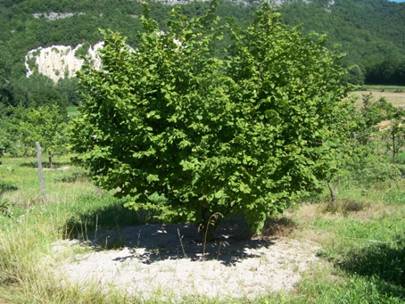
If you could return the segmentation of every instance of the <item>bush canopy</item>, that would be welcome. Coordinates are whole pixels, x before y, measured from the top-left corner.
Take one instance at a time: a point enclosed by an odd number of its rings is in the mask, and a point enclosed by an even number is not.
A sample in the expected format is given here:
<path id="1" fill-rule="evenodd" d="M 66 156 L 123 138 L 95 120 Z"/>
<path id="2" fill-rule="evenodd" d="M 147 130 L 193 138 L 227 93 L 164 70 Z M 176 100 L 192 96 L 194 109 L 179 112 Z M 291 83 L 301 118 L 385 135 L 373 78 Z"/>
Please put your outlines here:
<path id="1" fill-rule="evenodd" d="M 232 25 L 220 27 L 213 0 L 210 10 L 203 16 L 188 18 L 174 10 L 164 31 L 146 13 L 142 20 L 145 28 L 135 49 L 127 46 L 125 38 L 116 32 L 105 32 L 105 46 L 101 52 L 102 68 L 97 70 L 88 65 L 79 76 L 83 101 L 72 134 L 72 145 L 98 185 L 126 198 L 128 208 L 151 210 L 160 217 L 203 223 L 213 214 L 219 213 L 223 215 L 238 214 L 246 218 L 253 232 L 259 231 L 267 217 L 280 212 L 320 185 L 320 181 L 333 171 L 338 140 L 343 134 L 345 119 L 346 74 L 339 64 L 341 56 L 327 49 L 324 36 L 303 36 L 298 29 L 289 28 L 281 23 L 280 16 L 265 5 L 260 8 L 253 23 L 243 30 Z"/>

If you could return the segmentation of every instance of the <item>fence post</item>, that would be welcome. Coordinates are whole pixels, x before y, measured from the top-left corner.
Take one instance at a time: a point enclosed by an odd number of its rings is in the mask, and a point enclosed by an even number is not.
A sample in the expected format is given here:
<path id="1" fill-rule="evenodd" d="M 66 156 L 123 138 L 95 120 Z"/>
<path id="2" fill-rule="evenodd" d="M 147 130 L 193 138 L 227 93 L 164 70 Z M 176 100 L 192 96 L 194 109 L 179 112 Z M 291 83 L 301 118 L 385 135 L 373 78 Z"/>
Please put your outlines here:
<path id="1" fill-rule="evenodd" d="M 37 165 L 38 175 L 39 180 L 40 194 L 42 198 L 45 198 L 46 194 L 45 189 L 45 182 L 43 170 L 42 161 L 42 149 L 38 141 L 34 144 L 36 145 Z"/>

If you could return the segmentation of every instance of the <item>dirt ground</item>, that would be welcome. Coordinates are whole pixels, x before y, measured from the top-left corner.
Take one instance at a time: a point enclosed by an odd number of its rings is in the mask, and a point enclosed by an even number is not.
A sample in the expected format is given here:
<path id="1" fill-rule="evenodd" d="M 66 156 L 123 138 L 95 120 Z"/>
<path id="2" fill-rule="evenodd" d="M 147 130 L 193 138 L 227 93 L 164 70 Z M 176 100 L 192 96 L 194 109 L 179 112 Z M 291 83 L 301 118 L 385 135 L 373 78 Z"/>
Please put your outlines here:
<path id="1" fill-rule="evenodd" d="M 229 231 L 223 231 L 215 241 L 205 245 L 199 241 L 197 230 L 193 225 L 160 225 L 156 224 L 126 227 L 120 230 L 102 231 L 87 245 L 77 240 L 64 240 L 53 243 L 53 251 L 56 256 L 71 246 L 91 246 L 88 253 L 75 254 L 61 265 L 56 266 L 56 274 L 64 281 L 81 285 L 95 283 L 106 291 L 110 285 L 131 295 L 135 295 L 145 300 L 153 298 L 158 294 L 175 299 L 191 296 L 202 296 L 210 298 L 252 298 L 272 292 L 289 291 L 300 281 L 302 273 L 308 270 L 319 259 L 315 256 L 319 249 L 317 245 L 308 241 L 304 242 L 284 237 L 243 240 L 235 239 Z"/>

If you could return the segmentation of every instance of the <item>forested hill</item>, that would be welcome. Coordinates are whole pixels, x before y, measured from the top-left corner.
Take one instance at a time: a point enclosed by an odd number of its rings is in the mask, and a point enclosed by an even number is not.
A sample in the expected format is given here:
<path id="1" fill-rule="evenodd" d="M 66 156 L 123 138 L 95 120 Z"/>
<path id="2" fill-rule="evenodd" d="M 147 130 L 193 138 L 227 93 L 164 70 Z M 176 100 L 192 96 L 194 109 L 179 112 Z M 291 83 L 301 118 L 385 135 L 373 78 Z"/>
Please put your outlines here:
<path id="1" fill-rule="evenodd" d="M 102 39 L 98 28 L 108 28 L 121 32 L 127 36 L 130 44 L 136 47 L 136 37 L 141 28 L 139 17 L 142 12 L 142 6 L 138 1 L 133 0 L 0 0 L 0 99 L 4 102 L 16 103 L 41 98 L 39 92 L 45 90 L 50 97 L 61 92 L 51 92 L 54 88 L 50 81 L 35 75 L 29 79 L 25 79 L 26 68 L 24 64 L 24 58 L 28 51 L 35 48 L 56 45 L 66 45 L 75 46 L 81 43 L 91 46 Z M 305 32 L 315 31 L 321 33 L 327 33 L 330 37 L 330 44 L 341 44 L 341 51 L 348 53 L 344 63 L 351 69 L 355 81 L 361 81 L 365 75 L 366 81 L 380 83 L 405 83 L 405 4 L 397 3 L 381 0 L 277 0 L 275 6 L 282 12 L 285 22 L 292 25 L 300 25 Z M 219 16 L 232 17 L 243 26 L 249 20 L 258 1 L 229 1 L 223 0 L 218 10 Z M 150 3 L 152 14 L 164 24 L 168 13 L 175 3 L 184 1 L 164 0 Z M 182 4 L 182 9 L 190 15 L 200 14 L 208 3 L 204 1 Z M 59 83 L 65 93 L 69 95 L 70 82 L 63 81 Z"/>
<path id="2" fill-rule="evenodd" d="M 306 5 L 303 1 L 294 1 L 290 4 L 283 7 L 284 18 L 287 23 L 302 25 L 305 31 L 315 31 L 321 33 L 327 33 L 333 42 L 338 43 L 347 54 L 346 61 L 348 65 L 358 64 L 367 77 L 366 81 L 374 83 L 386 83 L 405 84 L 405 3 L 396 3 L 383 0 L 337 0 L 333 2 L 329 0 L 318 0 Z"/>

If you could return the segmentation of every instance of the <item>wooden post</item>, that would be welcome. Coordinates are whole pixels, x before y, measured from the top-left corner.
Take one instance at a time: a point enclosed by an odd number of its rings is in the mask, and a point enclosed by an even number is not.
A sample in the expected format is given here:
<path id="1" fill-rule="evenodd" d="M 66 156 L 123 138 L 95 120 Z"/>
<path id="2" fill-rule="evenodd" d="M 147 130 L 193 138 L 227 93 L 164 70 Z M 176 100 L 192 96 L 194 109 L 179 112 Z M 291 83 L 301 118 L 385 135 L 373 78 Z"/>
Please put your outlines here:
<path id="1" fill-rule="evenodd" d="M 41 197 L 45 198 L 46 194 L 45 189 L 45 182 L 43 170 L 42 161 L 42 149 L 38 141 L 35 143 L 36 147 L 37 161 L 38 175 L 39 181 L 40 193 Z"/>

